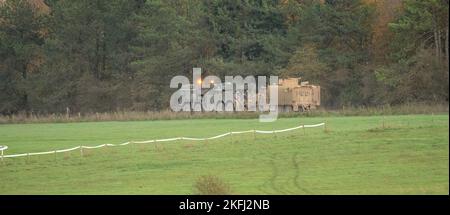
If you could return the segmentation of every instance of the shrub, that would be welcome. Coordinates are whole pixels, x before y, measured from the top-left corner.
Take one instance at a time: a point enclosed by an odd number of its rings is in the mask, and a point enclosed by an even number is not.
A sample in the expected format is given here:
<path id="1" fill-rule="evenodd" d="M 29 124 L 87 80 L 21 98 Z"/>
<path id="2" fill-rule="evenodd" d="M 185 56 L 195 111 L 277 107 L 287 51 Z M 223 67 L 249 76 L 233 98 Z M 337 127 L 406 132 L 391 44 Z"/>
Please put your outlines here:
<path id="1" fill-rule="evenodd" d="M 208 175 L 206 176 L 202 176 L 197 179 L 194 185 L 194 192 L 195 194 L 204 195 L 225 195 L 230 194 L 230 189 L 229 185 L 224 182 L 219 178 L 215 176 Z"/>

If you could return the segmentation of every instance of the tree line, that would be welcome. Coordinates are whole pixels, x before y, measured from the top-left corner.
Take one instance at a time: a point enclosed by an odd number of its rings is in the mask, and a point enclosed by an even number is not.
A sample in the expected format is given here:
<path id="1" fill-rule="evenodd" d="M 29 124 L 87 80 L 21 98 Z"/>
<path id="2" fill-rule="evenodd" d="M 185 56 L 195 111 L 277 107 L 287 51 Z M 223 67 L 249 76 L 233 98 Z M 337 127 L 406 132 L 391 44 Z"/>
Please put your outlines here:
<path id="1" fill-rule="evenodd" d="M 281 77 L 300 77 L 322 87 L 322 102 L 325 107 L 393 105 L 414 102 L 427 102 L 448 103 L 448 0 L 399 0 L 387 1 L 365 0 L 0 0 L 0 114 L 12 114 L 20 112 L 49 113 L 65 112 L 69 109 L 74 112 L 143 111 L 156 111 L 168 108 L 170 95 L 173 90 L 169 88 L 170 79 L 178 74 L 191 77 L 192 67 L 201 67 L 205 75 L 216 75 L 222 78 L 226 75 L 277 75 Z"/>

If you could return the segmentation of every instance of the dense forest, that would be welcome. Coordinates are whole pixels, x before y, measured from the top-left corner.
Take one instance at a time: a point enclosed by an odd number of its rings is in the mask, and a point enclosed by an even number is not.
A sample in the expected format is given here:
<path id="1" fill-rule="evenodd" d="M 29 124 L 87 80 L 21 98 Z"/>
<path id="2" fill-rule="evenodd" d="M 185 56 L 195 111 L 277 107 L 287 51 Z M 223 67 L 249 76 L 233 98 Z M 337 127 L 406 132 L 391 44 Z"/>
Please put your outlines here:
<path id="1" fill-rule="evenodd" d="M 169 88 L 170 79 L 177 74 L 189 77 L 193 67 L 201 67 L 206 75 L 216 75 L 222 78 L 226 75 L 278 75 L 282 77 L 301 77 L 321 86 L 323 107 L 394 105 L 417 102 L 438 103 L 448 103 L 449 95 L 448 40 L 449 0 L 444 0 L 193 0 L 0 0 L 0 114 L 29 113 L 64 113 L 68 107 L 73 112 L 156 111 L 168 108 L 169 98 L 173 89 Z"/>

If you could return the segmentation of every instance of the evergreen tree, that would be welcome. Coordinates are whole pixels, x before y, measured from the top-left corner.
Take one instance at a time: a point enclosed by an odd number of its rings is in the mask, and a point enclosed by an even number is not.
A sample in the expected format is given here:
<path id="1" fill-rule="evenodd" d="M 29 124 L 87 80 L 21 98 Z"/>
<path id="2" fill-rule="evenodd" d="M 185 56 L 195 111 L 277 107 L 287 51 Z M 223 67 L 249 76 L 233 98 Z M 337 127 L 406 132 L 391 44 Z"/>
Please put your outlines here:
<path id="1" fill-rule="evenodd" d="M 46 33 L 44 18 L 45 14 L 37 12 L 34 6 L 26 0 L 16 0 L 12 1 L 7 1 L 0 5 L 0 99 L 0 113 L 9 114 L 23 110 L 24 111 L 30 111 L 29 98 L 29 93 L 33 90 L 29 88 L 30 77 L 30 73 L 37 72 L 44 58 L 41 47 L 42 47 Z"/>

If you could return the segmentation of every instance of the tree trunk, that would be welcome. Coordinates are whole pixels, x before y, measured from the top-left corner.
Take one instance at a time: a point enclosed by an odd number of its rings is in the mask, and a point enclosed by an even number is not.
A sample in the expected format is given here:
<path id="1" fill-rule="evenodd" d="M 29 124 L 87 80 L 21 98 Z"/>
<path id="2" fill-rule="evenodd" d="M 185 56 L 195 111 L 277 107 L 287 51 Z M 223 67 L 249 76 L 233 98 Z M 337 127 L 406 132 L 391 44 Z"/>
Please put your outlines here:
<path id="1" fill-rule="evenodd" d="M 446 61 L 448 64 L 449 60 L 449 29 L 447 25 L 446 29 L 445 42 L 445 55 Z"/>
<path id="2" fill-rule="evenodd" d="M 26 112 L 27 115 L 28 113 L 28 97 L 27 90 L 24 90 L 23 93 L 24 93 L 22 97 L 21 108 Z M 24 63 L 22 70 L 22 75 L 23 81 L 26 81 L 27 79 L 27 63 Z"/>
<path id="3" fill-rule="evenodd" d="M 99 63 L 100 63 L 99 54 L 100 45 L 99 42 L 98 35 L 96 35 L 96 45 L 94 61 L 95 61 L 94 64 L 94 77 L 97 79 L 99 79 L 99 66 L 100 68 Z"/>
<path id="4" fill-rule="evenodd" d="M 439 40 L 438 29 L 436 20 L 436 16 L 433 16 L 433 26 L 434 38 L 435 54 L 436 58 L 439 60 L 440 56 L 439 58 L 440 53 L 439 46 Z"/>
<path id="5" fill-rule="evenodd" d="M 438 19 L 437 10 L 435 9 L 433 9 L 433 15 L 432 19 L 433 25 L 434 38 L 435 52 L 435 56 L 439 63 L 441 60 L 441 54 L 440 37 L 440 31 L 438 23 Z"/>
<path id="6" fill-rule="evenodd" d="M 102 45 L 103 43 L 102 52 L 102 74 L 105 74 L 106 70 L 106 59 L 107 57 L 106 42 L 103 34 L 102 39 Z"/>
<path id="7" fill-rule="evenodd" d="M 442 59 L 442 42 L 441 29 L 438 28 L 438 32 L 437 30 L 438 36 L 438 54 L 439 52 L 438 59 L 440 63 Z"/>

